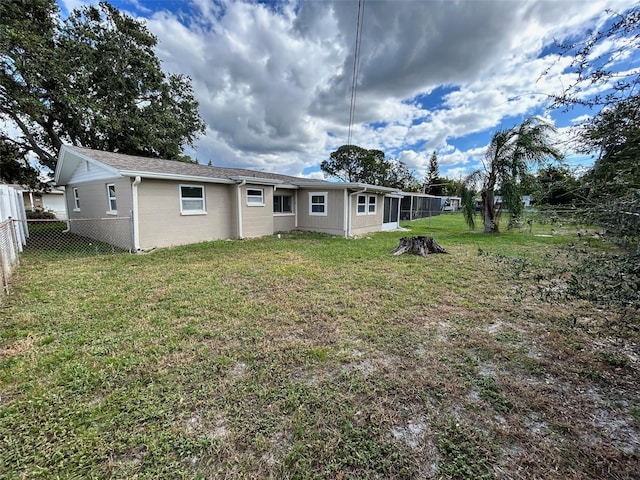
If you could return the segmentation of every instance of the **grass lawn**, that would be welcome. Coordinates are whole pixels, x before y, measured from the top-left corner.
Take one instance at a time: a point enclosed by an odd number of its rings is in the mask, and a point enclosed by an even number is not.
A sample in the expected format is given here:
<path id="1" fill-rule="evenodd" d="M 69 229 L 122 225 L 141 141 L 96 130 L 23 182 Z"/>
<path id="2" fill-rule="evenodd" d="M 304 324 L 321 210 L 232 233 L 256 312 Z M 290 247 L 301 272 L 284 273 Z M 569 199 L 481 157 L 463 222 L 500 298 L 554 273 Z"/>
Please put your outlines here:
<path id="1" fill-rule="evenodd" d="M 514 270 L 563 261 L 568 244 L 585 241 L 566 227 L 551 237 L 549 224 L 493 236 L 468 232 L 460 215 L 445 215 L 406 224 L 410 232 L 384 232 L 353 240 L 313 234 L 288 234 L 252 240 L 212 242 L 143 254 L 64 258 L 25 254 L 11 287 L 12 294 L 0 302 L 0 478 L 129 478 L 462 479 L 549 479 L 637 478 L 640 471 L 639 333 L 611 325 L 612 315 L 597 305 L 542 302 L 535 294 L 542 280 L 535 275 L 518 275 Z M 452 254 L 427 257 L 390 255 L 401 236 L 430 235 Z"/>

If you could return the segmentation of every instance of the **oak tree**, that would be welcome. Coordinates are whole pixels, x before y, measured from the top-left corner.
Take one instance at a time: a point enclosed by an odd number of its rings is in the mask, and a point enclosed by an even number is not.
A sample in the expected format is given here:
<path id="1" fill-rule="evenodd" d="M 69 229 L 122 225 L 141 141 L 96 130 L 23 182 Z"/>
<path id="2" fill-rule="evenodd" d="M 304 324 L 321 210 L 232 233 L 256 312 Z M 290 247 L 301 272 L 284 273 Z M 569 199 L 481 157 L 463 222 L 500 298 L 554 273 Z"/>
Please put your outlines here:
<path id="1" fill-rule="evenodd" d="M 55 0 L 3 0 L 0 5 L 0 141 L 13 146 L 23 155 L 32 152 L 41 165 L 51 170 L 55 169 L 58 150 L 65 143 L 97 149 L 144 156 L 180 159 L 184 146 L 193 144 L 198 135 L 204 132 L 204 124 L 199 114 L 190 78 L 179 74 L 165 74 L 154 50 L 158 42 L 143 22 L 134 19 L 105 2 L 73 10 L 67 18 L 62 20 Z"/>

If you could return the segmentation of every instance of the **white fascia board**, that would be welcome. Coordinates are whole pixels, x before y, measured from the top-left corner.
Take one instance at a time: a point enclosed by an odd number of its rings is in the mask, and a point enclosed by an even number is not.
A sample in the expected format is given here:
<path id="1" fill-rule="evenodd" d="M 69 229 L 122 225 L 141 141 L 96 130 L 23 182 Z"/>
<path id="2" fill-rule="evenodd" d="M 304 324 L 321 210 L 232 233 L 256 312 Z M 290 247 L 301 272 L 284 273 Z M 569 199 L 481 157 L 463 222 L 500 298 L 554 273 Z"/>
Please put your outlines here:
<path id="1" fill-rule="evenodd" d="M 228 179 L 186 175 L 176 174 L 170 174 L 139 171 L 133 171 L 123 170 L 119 172 L 122 176 L 135 178 L 137 176 L 148 179 L 169 180 L 186 181 L 206 183 L 231 184 L 236 184 L 237 182 Z"/>
<path id="2" fill-rule="evenodd" d="M 318 182 L 296 182 L 297 185 L 303 188 L 341 189 L 360 190 L 365 190 L 370 193 L 395 193 L 399 191 L 395 188 L 378 186 L 363 183 L 351 182 L 326 182 L 322 183 Z"/>
<path id="3" fill-rule="evenodd" d="M 281 185 L 284 183 L 282 180 L 248 176 L 232 176 L 231 179 L 240 182 L 245 181 L 246 183 L 253 184 L 276 185 Z"/>

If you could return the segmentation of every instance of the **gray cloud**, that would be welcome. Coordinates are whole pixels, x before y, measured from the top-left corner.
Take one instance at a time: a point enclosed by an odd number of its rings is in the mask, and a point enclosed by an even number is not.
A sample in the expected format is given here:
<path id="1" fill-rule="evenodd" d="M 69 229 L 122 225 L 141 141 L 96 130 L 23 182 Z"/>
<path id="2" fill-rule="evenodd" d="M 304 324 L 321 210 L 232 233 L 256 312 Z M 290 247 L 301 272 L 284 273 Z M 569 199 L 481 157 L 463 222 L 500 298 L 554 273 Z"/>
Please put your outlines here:
<path id="1" fill-rule="evenodd" d="M 562 65 L 557 65 L 554 74 L 540 80 L 540 75 L 552 60 L 537 58 L 542 48 L 554 38 L 561 39 L 590 25 L 586 22 L 609 6 L 618 9 L 627 2 L 609 1 L 463 1 L 365 1 L 354 142 L 370 148 L 392 150 L 408 159 L 418 171 L 426 167 L 431 150 L 450 148 L 449 141 L 498 126 L 506 117 L 525 114 L 542 105 L 545 96 L 530 94 L 537 91 L 557 92 Z M 261 168 L 295 174 L 316 165 L 338 146 L 346 142 L 357 7 L 357 2 L 336 1 L 281 3 L 276 11 L 258 3 L 195 1 L 191 3 L 198 15 L 186 16 L 187 8 L 178 14 L 164 11 L 146 17 L 150 28 L 159 38 L 158 54 L 167 70 L 191 75 L 208 129 L 206 136 L 198 141 L 197 156 L 203 162 L 213 157 L 214 163 Z M 412 102 L 416 95 L 427 93 L 439 86 L 458 87 L 443 99 L 447 104 L 426 109 Z M 447 159 L 464 162 L 464 152 L 455 151 Z M 411 145 L 424 144 L 420 152 Z"/>

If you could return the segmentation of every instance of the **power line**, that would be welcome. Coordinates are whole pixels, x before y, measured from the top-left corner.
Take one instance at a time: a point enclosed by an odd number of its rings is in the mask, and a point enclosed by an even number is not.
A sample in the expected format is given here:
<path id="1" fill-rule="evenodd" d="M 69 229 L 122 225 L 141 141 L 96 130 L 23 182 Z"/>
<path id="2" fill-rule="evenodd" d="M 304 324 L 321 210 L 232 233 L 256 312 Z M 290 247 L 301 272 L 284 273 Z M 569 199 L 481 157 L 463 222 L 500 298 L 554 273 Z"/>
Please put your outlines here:
<path id="1" fill-rule="evenodd" d="M 348 136 L 347 145 L 351 145 L 352 133 L 355 110 L 357 87 L 357 81 L 358 75 L 362 28 L 364 15 L 364 0 L 358 0 L 358 7 L 356 27 L 353 73 L 351 95 L 349 118 Z"/>

